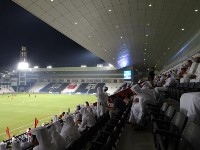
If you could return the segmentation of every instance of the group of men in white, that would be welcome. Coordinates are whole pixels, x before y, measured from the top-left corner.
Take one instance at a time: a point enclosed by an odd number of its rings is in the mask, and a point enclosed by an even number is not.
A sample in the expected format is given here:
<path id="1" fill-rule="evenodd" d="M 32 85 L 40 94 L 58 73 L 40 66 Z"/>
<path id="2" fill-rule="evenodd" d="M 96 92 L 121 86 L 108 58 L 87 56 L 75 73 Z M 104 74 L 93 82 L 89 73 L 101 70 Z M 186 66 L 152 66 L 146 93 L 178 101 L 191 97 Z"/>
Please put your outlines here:
<path id="1" fill-rule="evenodd" d="M 35 128 L 31 130 L 31 134 L 32 138 L 31 141 L 20 142 L 16 140 L 12 140 L 12 148 L 9 149 L 12 150 L 21 150 L 25 148 L 30 146 L 34 143 L 36 146 L 32 149 L 35 150 L 65 150 L 70 144 L 72 142 L 80 137 L 81 135 L 80 133 L 86 129 L 86 128 L 94 126 L 96 122 L 96 118 L 98 118 L 103 115 L 106 111 L 106 109 L 108 106 L 107 102 L 108 100 L 108 94 L 105 92 L 109 89 L 106 86 L 102 88 L 98 87 L 97 90 L 97 106 L 92 105 L 94 104 L 87 105 L 88 103 L 87 104 L 86 102 L 86 106 L 82 105 L 78 105 L 76 109 L 75 114 L 71 115 L 67 112 L 65 113 L 63 121 L 63 127 L 60 122 L 60 121 L 57 116 L 58 115 L 54 115 L 52 120 L 53 122 L 46 126 L 43 126 Z M 2 142 L 0 145 L 0 150 L 6 150 L 7 143 Z"/>
<path id="2" fill-rule="evenodd" d="M 138 125 L 136 126 L 144 127 L 144 119 L 143 121 L 146 111 L 146 104 L 154 104 L 158 103 L 160 95 L 160 92 L 164 92 L 167 91 L 169 86 L 172 86 L 178 83 L 191 82 L 199 82 L 200 80 L 200 55 L 199 53 L 194 56 L 179 66 L 175 66 L 177 67 L 171 69 L 163 74 L 154 78 L 153 82 L 147 81 L 143 82 L 139 82 L 139 84 L 135 85 L 131 88 L 134 94 L 135 95 L 131 98 L 133 99 L 133 103 L 129 120 L 129 122 L 133 124 L 133 126 Z M 181 98 L 182 100 L 187 99 L 189 102 L 191 98 L 191 103 L 190 108 L 187 109 L 188 116 L 190 115 L 194 118 L 200 118 L 195 114 L 200 114 L 196 111 L 200 111 L 198 106 L 197 108 L 196 105 L 199 105 L 199 101 L 200 93 L 196 92 L 197 93 L 187 93 L 183 94 Z M 196 119 L 197 124 L 199 122 L 200 124 L 200 119 Z M 198 101 L 198 104 L 194 104 L 197 103 Z M 190 121 L 190 116 L 189 119 Z"/>
<path id="3" fill-rule="evenodd" d="M 36 138 L 31 140 L 33 141 L 37 138 L 38 144 L 34 148 L 34 150 L 64 150 L 71 142 L 75 140 L 81 136 L 80 132 L 84 131 L 88 127 L 92 127 L 96 123 L 96 119 L 103 115 L 106 111 L 108 107 L 108 100 L 107 88 L 97 88 L 97 106 L 90 105 L 84 106 L 77 106 L 74 117 L 68 113 L 65 113 L 64 118 L 64 123 L 62 127 L 59 120 L 54 116 L 53 123 L 49 125 L 49 127 L 44 126 L 35 128 L 31 130 L 31 134 Z M 158 103 L 159 99 L 159 94 L 163 91 L 167 91 L 168 87 L 180 81 L 183 82 L 189 82 L 196 81 L 200 79 L 200 56 L 199 54 L 189 60 L 184 64 L 183 64 L 178 68 L 174 68 L 163 74 L 154 78 L 153 82 L 145 80 L 141 80 L 136 84 L 131 87 L 133 94 L 129 99 L 133 101 L 130 114 L 129 122 L 133 124 L 133 126 L 145 127 L 144 117 L 146 113 L 146 108 L 147 104 L 154 104 Z M 21 149 L 31 143 L 20 143 L 16 141 L 12 141 L 12 150 L 23 150 Z M 6 150 L 6 144 L 1 142 L 0 146 L 0 150 Z"/>

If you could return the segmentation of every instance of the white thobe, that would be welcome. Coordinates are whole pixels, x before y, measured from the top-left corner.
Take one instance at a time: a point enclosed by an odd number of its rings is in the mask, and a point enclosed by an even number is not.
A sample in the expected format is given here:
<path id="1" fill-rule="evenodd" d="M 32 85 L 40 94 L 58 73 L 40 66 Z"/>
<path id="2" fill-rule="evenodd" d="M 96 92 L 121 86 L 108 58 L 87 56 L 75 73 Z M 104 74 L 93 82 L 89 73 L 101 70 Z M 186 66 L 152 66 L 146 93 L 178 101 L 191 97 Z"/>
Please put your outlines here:
<path id="1" fill-rule="evenodd" d="M 73 119 L 72 116 L 69 115 L 64 118 L 65 122 L 64 123 L 60 134 L 66 142 L 67 143 L 69 143 L 73 141 L 79 137 L 80 137 L 80 133 L 78 131 L 77 127 L 76 127 Z"/>

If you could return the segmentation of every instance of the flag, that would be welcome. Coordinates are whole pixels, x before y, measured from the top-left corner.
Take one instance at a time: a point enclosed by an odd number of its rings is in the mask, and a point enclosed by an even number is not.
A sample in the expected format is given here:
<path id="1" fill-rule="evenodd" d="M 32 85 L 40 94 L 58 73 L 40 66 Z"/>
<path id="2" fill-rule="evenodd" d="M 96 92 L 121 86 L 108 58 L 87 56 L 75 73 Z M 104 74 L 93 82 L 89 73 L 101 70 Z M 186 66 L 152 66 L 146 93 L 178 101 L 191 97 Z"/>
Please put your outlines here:
<path id="1" fill-rule="evenodd" d="M 38 124 L 38 122 L 39 122 L 37 118 L 35 118 L 35 125 L 34 123 L 35 127 L 36 128 Z"/>
<path id="2" fill-rule="evenodd" d="M 11 138 L 10 135 L 9 128 L 7 127 L 6 129 L 6 133 L 9 139 Z"/>

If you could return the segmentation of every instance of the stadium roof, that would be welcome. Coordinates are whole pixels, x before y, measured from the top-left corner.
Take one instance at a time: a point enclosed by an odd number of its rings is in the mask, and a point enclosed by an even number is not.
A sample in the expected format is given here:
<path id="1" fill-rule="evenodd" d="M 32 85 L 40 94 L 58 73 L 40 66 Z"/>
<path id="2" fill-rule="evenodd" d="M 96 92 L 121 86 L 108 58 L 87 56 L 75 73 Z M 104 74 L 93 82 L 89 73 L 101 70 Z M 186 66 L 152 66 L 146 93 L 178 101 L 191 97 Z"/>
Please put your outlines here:
<path id="1" fill-rule="evenodd" d="M 115 67 L 120 68 L 131 65 L 134 65 L 147 68 L 147 67 L 154 66 L 159 70 L 184 56 L 195 53 L 200 46 L 199 42 L 200 16 L 200 0 L 119 0 L 12 0 L 45 22 L 57 30 L 73 40 L 99 57 L 115 66 Z"/>

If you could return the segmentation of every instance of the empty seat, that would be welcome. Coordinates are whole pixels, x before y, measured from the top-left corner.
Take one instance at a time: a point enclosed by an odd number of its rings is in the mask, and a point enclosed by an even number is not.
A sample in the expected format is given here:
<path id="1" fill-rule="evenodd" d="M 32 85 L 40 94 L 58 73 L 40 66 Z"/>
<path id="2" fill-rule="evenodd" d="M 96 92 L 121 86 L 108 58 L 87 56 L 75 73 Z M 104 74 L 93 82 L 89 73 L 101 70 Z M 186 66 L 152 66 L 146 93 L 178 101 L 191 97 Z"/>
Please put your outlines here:
<path id="1" fill-rule="evenodd" d="M 159 145 L 160 141 L 164 144 L 169 147 L 168 143 L 171 141 L 170 146 L 171 147 L 176 147 L 178 145 L 178 141 L 183 129 L 184 129 L 185 126 L 188 119 L 188 117 L 184 114 L 180 112 L 176 112 L 176 113 L 173 118 L 171 122 L 167 121 L 161 121 L 159 120 L 154 122 L 153 127 L 154 137 L 154 141 L 157 148 L 159 149 Z M 168 136 L 169 135 L 171 136 Z"/>

